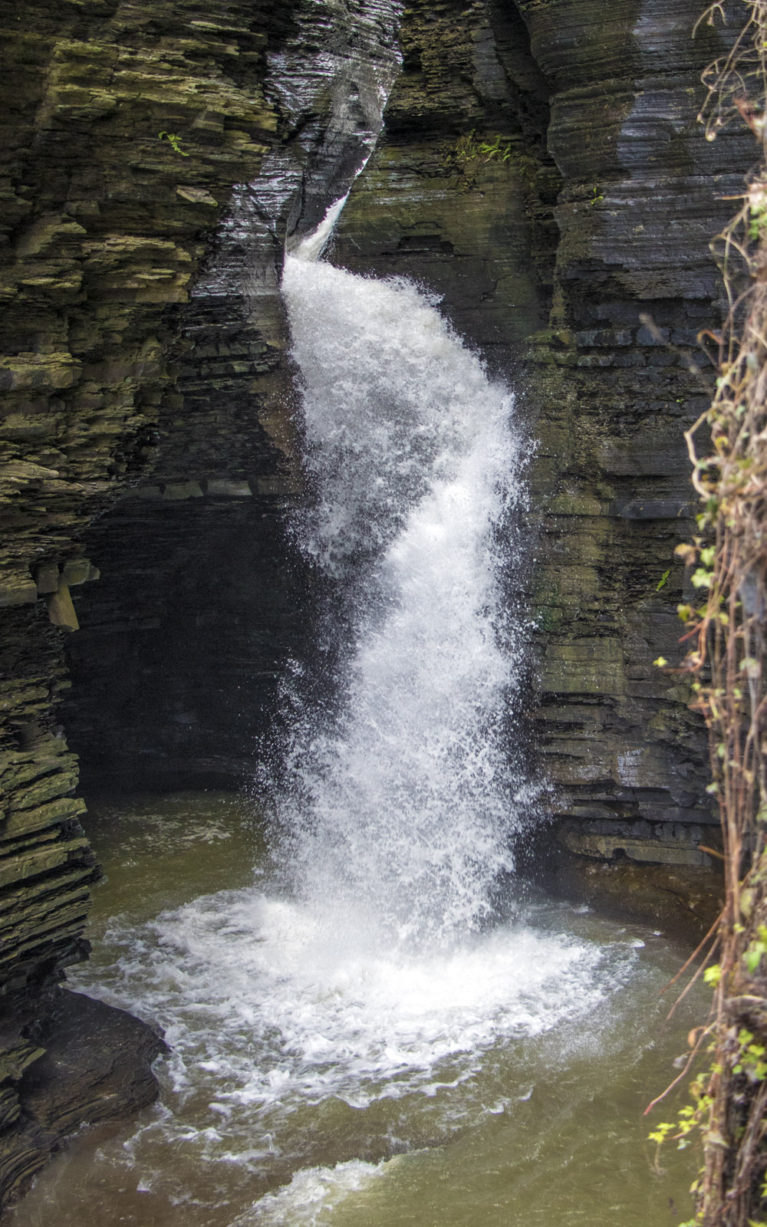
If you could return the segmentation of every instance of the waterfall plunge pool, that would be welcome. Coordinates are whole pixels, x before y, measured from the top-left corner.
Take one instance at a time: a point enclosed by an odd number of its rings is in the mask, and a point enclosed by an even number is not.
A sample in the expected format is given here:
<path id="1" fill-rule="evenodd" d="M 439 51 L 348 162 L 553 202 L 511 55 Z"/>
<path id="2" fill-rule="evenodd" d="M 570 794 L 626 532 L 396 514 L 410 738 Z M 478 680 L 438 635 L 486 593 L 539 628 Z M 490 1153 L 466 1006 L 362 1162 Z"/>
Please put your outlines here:
<path id="1" fill-rule="evenodd" d="M 83 1131 L 52 1164 L 8 1219 L 12 1227 L 78 1227 L 86 1220 L 103 1227 L 276 1227 L 549 1227 L 558 1221 L 571 1227 L 673 1227 L 687 1215 L 693 1160 L 670 1149 L 662 1176 L 655 1171 L 644 1106 L 669 1080 L 689 1026 L 701 1019 L 701 1001 L 687 1001 L 670 1023 L 664 1022 L 669 1002 L 657 995 L 685 956 L 662 936 L 634 925 L 621 926 L 524 889 L 515 920 L 432 956 L 406 958 L 372 950 L 363 930 L 356 949 L 338 948 L 298 901 L 272 894 L 260 867 L 264 847 L 252 806 L 227 795 L 192 795 L 90 806 L 89 832 L 107 875 L 95 892 L 92 961 L 70 975 L 70 984 L 163 1026 L 172 1052 L 158 1063 L 161 1101 L 130 1123 Z"/>

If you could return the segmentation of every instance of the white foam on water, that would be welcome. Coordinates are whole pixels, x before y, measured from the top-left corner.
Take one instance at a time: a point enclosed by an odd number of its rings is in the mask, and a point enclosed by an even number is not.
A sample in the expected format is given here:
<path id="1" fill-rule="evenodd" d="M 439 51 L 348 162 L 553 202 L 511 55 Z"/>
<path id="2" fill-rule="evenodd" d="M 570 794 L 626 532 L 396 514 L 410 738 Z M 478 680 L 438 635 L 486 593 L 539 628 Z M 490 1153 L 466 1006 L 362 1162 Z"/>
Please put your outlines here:
<path id="1" fill-rule="evenodd" d="M 232 1222 L 231 1227 L 283 1227 L 288 1222 L 295 1227 L 320 1227 L 329 1221 L 329 1216 L 346 1198 L 367 1188 L 398 1163 L 396 1158 L 376 1164 L 353 1160 L 331 1167 L 314 1167 L 296 1172 L 289 1184 L 274 1193 L 267 1194 L 247 1211 Z"/>
<path id="2" fill-rule="evenodd" d="M 560 933 L 543 933 L 519 924 L 472 936 L 431 954 L 379 949 L 366 929 L 367 919 L 350 917 L 341 931 L 332 912 L 323 915 L 304 902 L 272 898 L 252 889 L 206 896 L 137 927 L 115 921 L 107 940 L 119 951 L 111 972 L 100 972 L 100 993 L 162 1025 L 171 1048 L 166 1075 L 173 1109 L 149 1127 L 205 1159 L 263 1168 L 276 1155 L 301 1146 L 300 1135 L 315 1128 L 312 1112 L 335 1100 L 360 1110 L 385 1100 L 438 1096 L 454 1124 L 478 1108 L 465 1086 L 478 1074 L 485 1053 L 495 1045 L 538 1037 L 566 1024 L 567 1031 L 597 1010 L 630 977 L 637 957 L 629 942 L 605 947 Z"/>

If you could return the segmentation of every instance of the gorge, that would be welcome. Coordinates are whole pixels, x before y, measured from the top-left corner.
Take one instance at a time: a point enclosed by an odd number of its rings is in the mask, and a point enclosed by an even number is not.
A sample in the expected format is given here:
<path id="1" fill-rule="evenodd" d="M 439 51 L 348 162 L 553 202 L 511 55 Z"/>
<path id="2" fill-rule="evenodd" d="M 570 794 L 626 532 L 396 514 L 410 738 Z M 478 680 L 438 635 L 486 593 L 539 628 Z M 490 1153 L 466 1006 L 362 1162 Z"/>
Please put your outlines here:
<path id="1" fill-rule="evenodd" d="M 522 498 L 525 441 L 507 388 L 487 375 L 413 283 L 367 279 L 306 258 L 318 245 L 312 235 L 286 260 L 282 284 L 301 383 L 304 450 L 314 500 L 292 517 L 294 538 L 322 581 L 313 652 L 287 675 L 281 707 L 289 716 L 271 748 L 275 766 L 261 772 L 257 797 L 266 814 L 255 821 L 252 800 L 242 816 L 214 793 L 111 808 L 106 823 L 126 839 L 105 863 L 130 889 L 106 885 L 98 897 L 113 895 L 95 958 L 69 982 L 160 1026 L 170 1049 L 162 1070 L 162 1106 L 126 1129 L 77 1140 L 11 1216 L 16 1227 L 83 1221 L 179 1224 L 472 1222 L 546 1221 L 577 1209 L 591 1225 L 659 1221 L 685 1189 L 683 1163 L 672 1181 L 651 1177 L 637 1136 L 642 1079 L 677 1032 L 663 1027 L 657 995 L 674 953 L 658 931 L 602 924 L 585 909 L 557 906 L 515 874 L 516 847 L 536 818 L 536 790 L 522 755 L 510 754 L 526 646 L 522 620 L 509 610 L 502 582 Z M 186 901 L 167 907 L 179 886 L 153 881 L 148 861 L 178 841 L 185 844 L 180 882 Z M 605 1135 L 614 1161 L 616 1132 L 623 1162 L 595 1185 L 591 1151 Z M 539 1115 L 549 1082 L 568 1085 L 559 1119 L 542 1129 Z M 535 1160 L 544 1135 L 560 1168 L 554 1199 L 546 1166 Z M 621 1068 L 609 1095 L 595 1089 L 591 1080 L 607 1061 Z M 223 889 L 212 889 L 210 843 L 224 868 Z M 591 1099 L 587 1153 L 572 1163 L 581 1141 Z"/>
<path id="2" fill-rule="evenodd" d="M 407 674 L 421 667 L 411 727 L 430 737 L 417 701 L 477 720 L 471 744 L 487 747 L 468 786 L 439 769 L 433 789 L 465 835 L 480 807 L 484 822 L 431 875 L 474 885 L 464 915 L 480 918 L 509 851 L 498 835 L 526 778 L 546 781 L 528 857 L 578 891 L 625 890 L 625 861 L 665 866 L 628 909 L 673 927 L 704 916 L 705 742 L 682 685 L 651 668 L 654 657 L 675 654 L 682 573 L 672 556 L 691 504 L 682 431 L 706 398 L 690 366 L 719 289 L 708 247 L 750 160 L 745 137 L 733 131 L 709 145 L 696 124 L 699 70 L 721 46 L 716 29 L 690 38 L 697 7 L 636 0 L 604 8 L 588 0 L 446 0 L 398 7 L 378 0 L 165 6 L 103 0 L 57 7 L 40 1 L 29 24 L 8 11 L 7 140 L 3 459 L 3 875 L 2 1190 L 16 1190 L 69 1129 L 116 1105 L 78 1107 L 44 1089 L 65 1082 L 88 1008 L 57 988 L 62 969 L 79 960 L 94 861 L 75 775 L 86 798 L 110 790 L 240 789 L 254 778 L 289 662 L 304 675 L 324 634 L 318 606 L 324 588 L 348 625 L 350 607 L 298 546 L 291 526 L 320 482 L 311 462 L 310 422 L 300 431 L 281 284 L 284 244 L 312 231 L 330 203 L 351 188 L 322 274 L 335 288 L 354 274 L 411 277 L 485 363 L 443 369 L 448 384 L 514 384 L 522 438 L 534 439 L 525 508 L 517 501 L 513 528 L 534 562 L 487 579 L 468 553 L 446 564 L 449 581 L 474 600 L 468 622 L 452 607 L 446 624 L 469 652 L 474 695 L 431 694 L 423 686 L 441 675 L 416 625 Z M 495 584 L 526 634 L 535 667 L 516 680 L 526 728 L 492 720 L 510 673 L 493 655 L 511 628 L 492 621 L 471 643 Z M 421 497 L 432 452 L 451 469 L 424 421 L 416 442 L 382 435 L 372 444 L 382 505 L 392 499 L 385 460 L 409 457 L 395 494 Z M 323 808 L 340 813 L 359 747 L 353 739 L 295 754 L 345 766 Z M 417 537 L 436 540 L 432 523 L 419 521 L 387 565 L 440 590 L 430 562 L 411 563 Z M 491 494 L 511 477 L 509 444 L 465 461 Z M 336 855 L 382 853 L 383 827 L 339 831 Z M 371 660 L 397 671 L 391 642 L 380 638 L 353 667 L 348 691 L 353 697 Z M 373 307 L 389 324 L 376 343 L 405 353 L 404 307 Z M 553 938 L 547 957 L 568 993 L 567 949 Z M 445 536 L 458 547 L 472 520 L 464 504 Z M 375 876 L 379 914 L 393 887 L 380 867 Z M 144 1073 L 126 1098 L 140 1104 L 153 1092 Z M 118 1042 L 156 1052 L 153 1038 L 139 1032 Z M 309 831 L 294 863 L 319 859 Z M 360 541 L 351 549 L 362 577 L 371 564 Z M 407 915 L 427 900 L 416 874 Z M 104 1010 L 91 1027 L 131 1027 Z M 383 94 L 390 89 L 383 131 L 372 152 Z M 354 812 L 385 813 L 376 792 Z M 400 285 L 410 311 L 433 310 Z M 397 812 L 418 786 L 403 776 Z M 366 530 L 378 522 L 378 504 L 363 507 Z M 408 714 L 398 693 L 386 724 Z M 68 1033 L 61 1017 L 78 1008 L 85 1013 Z M 376 766 L 390 787 L 395 778 L 386 756 Z M 393 877 L 414 866 L 409 843 Z M 410 630 L 395 619 L 392 634 L 400 645 Z M 473 417 L 468 442 L 487 442 Z M 624 950 L 607 977 L 619 984 Z M 505 781 L 491 802 L 486 780 Z M 438 429 L 465 433 L 447 416 Z M 509 507 L 497 533 L 509 539 Z M 341 646 L 324 643 L 329 665 Z"/>

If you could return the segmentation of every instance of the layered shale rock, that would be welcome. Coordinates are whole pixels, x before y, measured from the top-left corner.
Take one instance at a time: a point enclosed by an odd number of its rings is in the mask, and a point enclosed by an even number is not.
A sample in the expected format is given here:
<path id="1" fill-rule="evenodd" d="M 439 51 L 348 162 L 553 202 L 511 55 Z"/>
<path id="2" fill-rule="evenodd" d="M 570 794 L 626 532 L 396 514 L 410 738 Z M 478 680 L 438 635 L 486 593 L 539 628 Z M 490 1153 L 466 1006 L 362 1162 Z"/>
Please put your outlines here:
<path id="1" fill-rule="evenodd" d="M 415 3 L 406 8 L 402 29 L 403 69 L 387 105 L 384 132 L 373 158 L 356 185 L 342 216 L 333 247 L 334 258 L 355 271 L 373 270 L 377 275 L 406 274 L 442 296 L 444 310 L 461 334 L 480 347 L 492 366 L 507 373 L 525 338 L 547 321 L 556 236 L 552 212 L 561 180 L 545 146 L 548 123 L 548 85 L 530 55 L 526 28 L 511 5 L 496 2 L 444 0 L 440 3 Z"/>
<path id="2" fill-rule="evenodd" d="M 175 397 L 159 408 L 156 421 L 157 460 L 149 480 L 140 481 L 88 534 L 88 552 L 103 574 L 101 582 L 75 594 L 81 633 L 71 639 L 70 658 L 75 690 L 65 718 L 71 742 L 81 755 L 86 786 L 120 783 L 126 787 L 240 786 L 253 772 L 256 741 L 268 724 L 287 653 L 301 657 L 310 619 L 307 578 L 285 530 L 285 514 L 302 495 L 303 481 L 293 415 L 295 396 L 286 356 L 288 340 L 279 287 L 285 240 L 314 226 L 334 199 L 346 192 L 380 125 L 382 100 L 399 63 L 396 39 L 398 5 L 388 0 L 315 0 L 296 6 L 294 29 L 266 63 L 264 89 L 282 117 L 281 139 L 247 183 L 240 186 L 210 249 L 202 273 L 178 313 Z"/>
<path id="3" fill-rule="evenodd" d="M 700 7 L 692 2 L 671 7 L 654 0 L 604 6 L 571 0 L 559 4 L 521 1 L 520 8 L 530 32 L 532 53 L 552 88 L 548 145 L 564 178 L 555 216 L 560 234 L 550 329 L 534 339 L 528 377 L 539 415 L 540 447 L 533 470 L 533 486 L 544 513 L 533 596 L 541 643 L 541 699 L 537 715 L 547 772 L 556 785 L 555 810 L 572 821 L 564 827 L 569 845 L 589 854 L 648 859 L 648 840 L 662 861 L 701 864 L 701 825 L 711 821 L 703 786 L 707 775 L 704 732 L 687 707 L 690 695 L 682 679 L 652 667 L 655 657 L 681 658 L 676 604 L 689 594 L 673 547 L 694 529 L 684 432 L 707 404 L 709 378 L 697 335 L 717 320 L 718 272 L 707 247 L 731 209 L 726 199 L 739 191 L 751 151 L 738 131 L 709 144 L 696 118 L 701 99 L 700 69 L 722 49 L 718 34 L 706 25 L 692 38 Z"/>
<path id="4" fill-rule="evenodd" d="M 63 639 L 78 629 L 81 587 L 99 576 L 82 534 L 126 494 L 130 566 L 119 550 L 106 559 L 106 614 L 97 616 L 95 642 L 107 643 L 98 663 L 92 637 L 77 656 L 99 680 L 83 696 L 73 734 L 86 744 L 114 710 L 142 691 L 147 665 L 168 661 L 163 639 L 147 652 L 146 630 L 191 614 L 192 653 L 216 640 L 205 632 L 204 574 L 220 595 L 222 572 L 239 598 L 239 646 L 261 611 L 242 587 L 260 561 L 260 547 L 220 567 L 233 535 L 245 540 L 296 490 L 299 479 L 289 415 L 291 402 L 284 364 L 285 333 L 277 289 L 285 232 L 294 224 L 297 198 L 324 208 L 321 184 L 331 172 L 344 187 L 359 159 L 378 105 L 376 73 L 359 69 L 373 42 L 385 44 L 380 63 L 390 72 L 395 57 L 392 6 L 382 0 L 177 2 L 162 7 L 138 0 L 35 1 L 22 12 L 5 6 L 6 62 L 2 82 L 0 297 L 4 304 L 0 374 L 5 406 L 0 430 L 0 616 L 2 620 L 0 727 L 0 996 L 0 1199 L 31 1174 L 66 1130 L 137 1100 L 110 1090 L 74 1096 L 66 1112 L 37 1110 L 46 1083 L 67 1075 L 51 1057 L 51 1039 L 66 1008 L 84 1018 L 89 1007 L 50 995 L 65 966 L 84 957 L 83 928 L 96 867 L 80 822 L 85 806 L 74 796 L 78 769 L 61 730 L 62 696 L 68 685 Z M 137 1069 L 157 1040 L 137 1024 L 131 1046 Z M 146 746 L 163 678 L 136 719 Z M 269 627 L 260 670 L 274 676 L 276 643 L 285 633 Z M 293 62 L 323 62 L 328 71 L 300 84 Z M 179 648 L 170 663 L 185 678 L 185 641 L 173 630 Z M 164 444 L 165 470 L 148 481 L 159 440 Z M 215 682 L 227 693 L 236 685 L 228 660 Z M 348 59 L 343 91 L 327 88 L 330 80 Z M 301 613 L 291 583 L 278 590 Z M 142 591 L 143 568 L 155 584 L 151 593 Z M 103 714 L 91 704 L 105 694 Z"/>
<path id="5" fill-rule="evenodd" d="M 90 1124 L 136 1112 L 157 1097 L 157 1085 L 150 1065 L 166 1047 L 161 1038 L 132 1015 L 79 994 L 51 987 L 35 999 L 27 998 L 17 1009 L 12 1020 L 0 1025 L 2 1052 L 0 1067 L 4 1081 L 0 1101 L 0 1114 L 3 1197 L 23 1187 L 59 1147 L 62 1138 L 78 1129 L 84 1121 Z"/>
<path id="6" fill-rule="evenodd" d="M 536 559 L 529 578 L 539 660 L 535 722 L 553 811 L 563 821 L 562 840 L 583 855 L 704 864 L 698 845 L 711 816 L 705 801 L 705 739 L 683 683 L 652 668 L 655 657 L 679 658 L 676 612 L 685 582 L 673 548 L 690 531 L 691 497 L 683 432 L 706 404 L 706 380 L 689 367 L 702 364 L 696 333 L 716 319 L 717 271 L 707 245 L 728 213 L 722 198 L 737 194 L 750 153 L 746 138 L 728 133 L 710 145 L 695 118 L 701 101 L 700 71 L 722 46 L 710 27 L 691 37 L 699 6 L 636 0 L 604 6 L 588 0 L 479 0 L 469 3 L 409 4 L 403 24 L 404 69 L 387 109 L 384 135 L 342 218 L 335 258 L 356 270 L 410 274 L 444 297 L 444 311 L 516 388 L 538 441 L 530 469 Z"/>

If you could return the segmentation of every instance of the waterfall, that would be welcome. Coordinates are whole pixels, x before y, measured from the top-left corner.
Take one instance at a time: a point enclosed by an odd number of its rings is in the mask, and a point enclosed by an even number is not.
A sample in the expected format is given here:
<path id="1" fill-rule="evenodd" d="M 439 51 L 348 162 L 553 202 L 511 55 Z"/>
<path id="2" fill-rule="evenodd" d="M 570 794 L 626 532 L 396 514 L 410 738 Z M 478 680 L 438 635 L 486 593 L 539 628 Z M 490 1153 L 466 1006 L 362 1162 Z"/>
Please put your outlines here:
<path id="1" fill-rule="evenodd" d="M 514 421 L 513 399 L 451 331 L 429 296 L 407 282 L 363 279 L 308 257 L 305 246 L 287 261 L 283 283 L 302 390 L 306 464 L 313 497 L 294 530 L 324 596 L 313 667 L 298 668 L 285 697 L 295 719 L 274 784 L 277 835 L 266 858 L 250 825 L 216 873 L 216 860 L 236 831 L 226 804 L 211 797 L 199 812 L 183 797 L 175 809 L 134 813 L 135 838 L 109 819 L 116 841 L 112 889 L 129 886 L 76 984 L 161 1025 L 168 1043 L 162 1102 L 125 1141 L 105 1142 L 85 1176 L 70 1183 L 70 1215 L 50 1214 L 42 1222 L 80 1223 L 109 1188 L 121 1223 L 163 1222 L 168 1227 L 270 1227 L 413 1222 L 508 1223 L 516 1197 L 518 1157 L 542 1173 L 528 1204 L 536 1209 L 544 1204 L 555 1162 L 538 1164 L 538 1149 L 561 1110 L 559 1085 L 596 1055 L 629 1072 L 641 1046 L 632 1017 L 638 994 L 653 1000 L 669 973 L 641 965 L 644 940 L 539 898 L 509 910 L 514 848 L 534 791 L 511 755 L 508 710 L 519 690 L 522 644 L 503 581 L 515 543 L 510 527 L 522 504 L 525 443 Z M 164 864 L 163 840 L 183 862 L 195 887 L 158 914 L 140 880 L 161 872 L 164 899 L 178 886 Z M 572 1101 L 575 1137 L 593 1096 L 589 1082 Z M 465 1213 L 452 1218 L 453 1189 L 461 1186 Z"/>
<path id="2" fill-rule="evenodd" d="M 489 379 L 480 361 L 450 329 L 430 297 L 405 280 L 366 279 L 315 260 L 319 244 L 313 238 L 287 260 L 282 284 L 302 387 L 306 462 L 315 503 L 298 524 L 299 544 L 324 579 L 329 601 L 322 634 L 333 646 L 340 694 L 300 709 L 288 754 L 289 787 L 278 805 L 283 847 L 300 894 L 334 913 L 353 910 L 354 922 L 405 945 L 433 944 L 483 926 L 492 915 L 495 885 L 513 868 L 511 844 L 530 791 L 509 766 L 507 706 L 520 676 L 520 635 L 509 635 L 499 582 L 498 526 L 521 501 L 521 438 L 513 419 L 513 398 L 505 387 Z"/>

